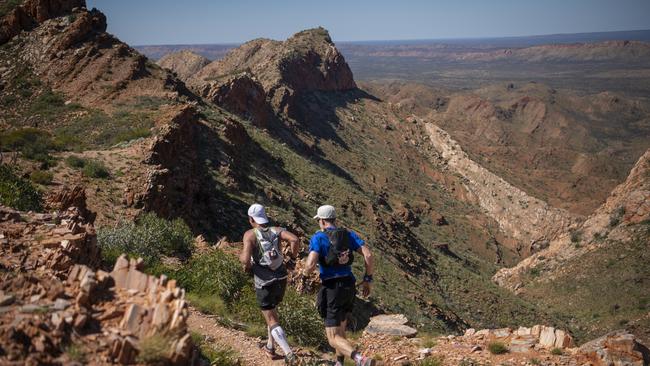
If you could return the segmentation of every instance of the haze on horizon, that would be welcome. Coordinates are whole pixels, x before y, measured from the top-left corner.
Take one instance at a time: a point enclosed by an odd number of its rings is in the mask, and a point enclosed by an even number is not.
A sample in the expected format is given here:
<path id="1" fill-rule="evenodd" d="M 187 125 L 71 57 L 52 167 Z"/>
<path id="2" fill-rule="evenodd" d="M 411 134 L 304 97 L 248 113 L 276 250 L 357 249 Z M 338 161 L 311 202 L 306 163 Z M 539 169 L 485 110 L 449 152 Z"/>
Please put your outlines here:
<path id="1" fill-rule="evenodd" d="M 274 1 L 255 0 L 227 1 L 192 0 L 183 1 L 159 0 L 127 1 L 123 0 L 87 0 L 88 8 L 96 7 L 105 13 L 109 20 L 107 30 L 131 45 L 240 43 L 259 37 L 283 39 L 300 30 L 320 26 L 326 27 L 335 41 L 398 40 L 507 37 L 569 33 L 620 31 L 650 29 L 650 0 L 549 0 L 543 1 L 521 0 L 473 0 L 445 1 L 407 0 L 403 1 L 375 0 L 341 1 L 284 0 Z"/>

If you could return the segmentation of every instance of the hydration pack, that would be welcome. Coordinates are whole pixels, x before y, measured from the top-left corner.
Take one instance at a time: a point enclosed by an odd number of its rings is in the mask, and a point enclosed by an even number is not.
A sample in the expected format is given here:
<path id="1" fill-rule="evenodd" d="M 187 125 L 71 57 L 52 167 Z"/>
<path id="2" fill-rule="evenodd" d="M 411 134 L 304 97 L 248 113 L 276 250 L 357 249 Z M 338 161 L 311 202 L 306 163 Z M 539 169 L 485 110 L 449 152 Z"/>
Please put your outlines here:
<path id="1" fill-rule="evenodd" d="M 330 246 L 326 256 L 320 258 L 320 264 L 329 267 L 338 267 L 349 266 L 353 263 L 354 257 L 353 252 L 350 247 L 350 236 L 348 230 L 344 228 L 339 228 L 331 230 L 326 230 L 324 231 L 330 242 Z"/>
<path id="2" fill-rule="evenodd" d="M 253 258 L 254 263 L 268 268 L 274 271 L 283 265 L 283 257 L 280 251 L 279 247 L 280 235 L 270 228 L 264 229 L 255 228 L 254 230 L 257 240 L 256 239 L 258 245 L 256 253 L 254 253 Z"/>

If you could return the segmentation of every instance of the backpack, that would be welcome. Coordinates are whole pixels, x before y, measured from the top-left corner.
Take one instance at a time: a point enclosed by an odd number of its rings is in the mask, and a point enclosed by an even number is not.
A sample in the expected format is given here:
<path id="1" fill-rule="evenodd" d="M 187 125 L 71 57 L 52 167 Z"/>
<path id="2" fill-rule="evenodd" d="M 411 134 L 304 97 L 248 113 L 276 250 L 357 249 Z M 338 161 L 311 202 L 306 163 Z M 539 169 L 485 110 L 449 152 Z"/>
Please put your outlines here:
<path id="1" fill-rule="evenodd" d="M 263 229 L 255 228 L 254 230 L 256 237 L 258 246 L 256 251 L 253 256 L 254 263 L 268 268 L 274 271 L 278 269 L 283 263 L 283 257 L 279 248 L 280 236 L 272 229 Z"/>
<path id="2" fill-rule="evenodd" d="M 337 228 L 333 230 L 325 230 L 324 232 L 327 236 L 330 242 L 330 246 L 326 256 L 320 258 L 321 265 L 328 267 L 338 267 L 349 266 L 353 263 L 354 257 L 353 252 L 350 248 L 350 236 L 348 230 L 344 228 Z"/>

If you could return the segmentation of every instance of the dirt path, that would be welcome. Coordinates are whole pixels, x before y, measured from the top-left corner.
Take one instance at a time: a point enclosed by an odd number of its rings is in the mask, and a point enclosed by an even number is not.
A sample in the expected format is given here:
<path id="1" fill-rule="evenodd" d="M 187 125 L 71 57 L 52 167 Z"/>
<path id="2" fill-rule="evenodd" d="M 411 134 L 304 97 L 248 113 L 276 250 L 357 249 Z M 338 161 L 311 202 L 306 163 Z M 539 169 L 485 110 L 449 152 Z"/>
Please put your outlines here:
<path id="1" fill-rule="evenodd" d="M 212 338 L 215 345 L 220 346 L 225 346 L 233 349 L 239 356 L 243 365 L 260 366 L 267 366 L 284 365 L 284 360 L 271 361 L 258 346 L 258 339 L 247 336 L 243 331 L 236 330 L 224 327 L 218 324 L 213 317 L 204 314 L 190 307 L 190 315 L 188 319 L 188 325 L 191 330 Z"/>

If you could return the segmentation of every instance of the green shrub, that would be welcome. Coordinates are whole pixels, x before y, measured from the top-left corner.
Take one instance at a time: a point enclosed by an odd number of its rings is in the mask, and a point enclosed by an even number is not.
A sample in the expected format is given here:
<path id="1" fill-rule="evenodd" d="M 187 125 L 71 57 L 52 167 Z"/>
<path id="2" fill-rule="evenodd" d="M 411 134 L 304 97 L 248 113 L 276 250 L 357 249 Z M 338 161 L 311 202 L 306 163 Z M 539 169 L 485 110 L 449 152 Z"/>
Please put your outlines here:
<path id="1" fill-rule="evenodd" d="M 424 334 L 419 336 L 422 340 L 421 345 L 424 348 L 432 348 L 436 346 L 437 342 L 434 336 L 430 334 Z"/>
<path id="2" fill-rule="evenodd" d="M 81 169 L 83 175 L 90 178 L 96 178 L 105 179 L 110 177 L 110 173 L 108 169 L 101 161 L 90 159 L 81 158 L 77 156 L 72 155 L 66 158 L 66 164 L 72 168 L 77 169 Z"/>
<path id="3" fill-rule="evenodd" d="M 266 325 L 257 303 L 254 287 L 252 281 L 248 281 L 239 293 L 235 301 L 227 304 L 228 311 L 233 318 L 240 322 L 247 323 L 249 326 L 257 324 Z"/>
<path id="4" fill-rule="evenodd" d="M 541 273 L 541 269 L 539 267 L 535 267 L 530 269 L 530 275 L 534 278 L 539 277 Z"/>
<path id="5" fill-rule="evenodd" d="M 422 360 L 417 363 L 418 366 L 442 366 L 443 362 L 441 358 L 435 357 L 430 357 Z"/>
<path id="6" fill-rule="evenodd" d="M 24 179 L 17 176 L 13 169 L 5 165 L 0 165 L 0 204 L 19 210 L 27 211 L 28 210 L 38 211 L 42 209 L 41 200 L 41 195 L 29 180 Z"/>
<path id="7" fill-rule="evenodd" d="M 72 361 L 84 364 L 86 361 L 86 352 L 82 345 L 75 344 L 74 343 L 65 347 L 64 352 Z"/>
<path id="8" fill-rule="evenodd" d="M 570 232 L 570 239 L 572 243 L 576 244 L 580 242 L 581 240 L 582 232 L 578 230 L 574 230 Z"/>
<path id="9" fill-rule="evenodd" d="M 288 287 L 284 299 L 278 308 L 279 315 L 282 326 L 289 335 L 299 344 L 303 346 L 325 346 L 327 341 L 321 319 L 310 297 L 297 293 L 293 288 Z"/>
<path id="10" fill-rule="evenodd" d="M 507 347 L 504 343 L 495 341 L 496 342 L 491 342 L 488 344 L 488 348 L 489 352 L 496 355 L 500 354 L 504 354 L 508 352 L 508 348 Z"/>
<path id="11" fill-rule="evenodd" d="M 19 65 L 20 68 L 17 71 L 11 83 L 12 86 L 16 91 L 19 96 L 24 99 L 29 98 L 33 95 L 34 89 L 40 87 L 42 84 L 38 77 L 37 77 L 29 67 L 23 65 Z"/>
<path id="12" fill-rule="evenodd" d="M 610 215 L 610 219 L 609 224 L 610 227 L 614 227 L 618 225 L 623 217 L 625 213 L 625 208 L 624 206 L 620 206 Z"/>
<path id="13" fill-rule="evenodd" d="M 539 359 L 535 358 L 534 358 L 530 360 L 530 363 L 533 365 L 541 365 L 541 361 Z"/>
<path id="14" fill-rule="evenodd" d="M 36 97 L 29 106 L 28 113 L 31 115 L 38 115 L 49 121 L 53 120 L 58 116 L 65 112 L 82 108 L 77 104 L 66 105 L 63 95 L 48 89 Z"/>
<path id="15" fill-rule="evenodd" d="M 225 304 L 222 299 L 216 296 L 198 294 L 193 292 L 187 292 L 186 298 L 192 305 L 194 307 L 204 314 L 209 314 L 223 316 L 227 315 L 227 308 Z"/>
<path id="16" fill-rule="evenodd" d="M 19 151 L 24 158 L 50 164 L 55 160 L 49 154 L 49 153 L 60 149 L 53 140 L 48 132 L 34 128 L 23 128 L 6 132 L 0 134 L 0 147 L 4 151 Z"/>
<path id="17" fill-rule="evenodd" d="M 30 173 L 30 180 L 35 183 L 43 185 L 47 185 L 51 184 L 53 179 L 53 175 L 51 172 L 39 170 L 35 170 Z"/>
<path id="18" fill-rule="evenodd" d="M 97 237 L 98 243 L 102 250 L 103 257 L 107 265 L 112 265 L 120 254 L 125 253 L 134 257 L 142 257 L 148 266 L 158 262 L 161 255 L 170 256 L 189 256 L 193 245 L 193 236 L 188 226 L 180 219 L 169 221 L 159 217 L 152 213 L 146 213 L 138 218 L 135 222 L 122 222 L 111 228 L 103 228 L 98 231 Z"/>
<path id="19" fill-rule="evenodd" d="M 74 155 L 70 155 L 65 160 L 67 165 L 72 168 L 78 169 L 82 169 L 85 165 L 87 161 L 87 160 Z"/>
<path id="20" fill-rule="evenodd" d="M 112 115 L 107 114 L 102 111 L 94 111 L 73 120 L 69 123 L 56 129 L 55 134 L 58 141 L 68 147 L 91 146 L 109 147 L 121 142 L 143 137 L 148 137 L 151 133 L 150 129 L 155 125 L 150 115 L 146 113 L 137 113 L 127 110 L 123 110 L 117 112 Z"/>
<path id="21" fill-rule="evenodd" d="M 562 355 L 563 353 L 562 349 L 560 348 L 554 348 L 551 350 L 551 354 L 556 355 Z"/>
<path id="22" fill-rule="evenodd" d="M 196 332 L 191 332 L 192 343 L 195 345 L 199 352 L 199 357 L 211 365 L 236 366 L 241 365 L 236 354 L 232 349 L 227 348 L 217 349 L 205 341 L 202 335 Z"/>
<path id="23" fill-rule="evenodd" d="M 172 344 L 172 339 L 168 335 L 156 333 L 140 340 L 139 345 L 139 352 L 136 360 L 137 362 L 149 365 L 159 364 L 163 364 L 169 361 L 170 351 Z"/>
<path id="24" fill-rule="evenodd" d="M 244 286 L 249 287 L 250 283 L 247 276 L 241 269 L 240 264 L 235 257 L 219 250 L 215 250 L 206 255 L 194 256 L 177 272 L 176 277 L 182 287 L 184 287 L 187 291 L 199 294 L 207 294 L 220 297 L 228 305 L 232 304 L 239 296 Z"/>
<path id="25" fill-rule="evenodd" d="M 82 170 L 82 174 L 87 177 L 92 178 L 105 179 L 111 177 L 107 167 L 101 162 L 96 160 L 87 160 L 84 164 Z"/>

